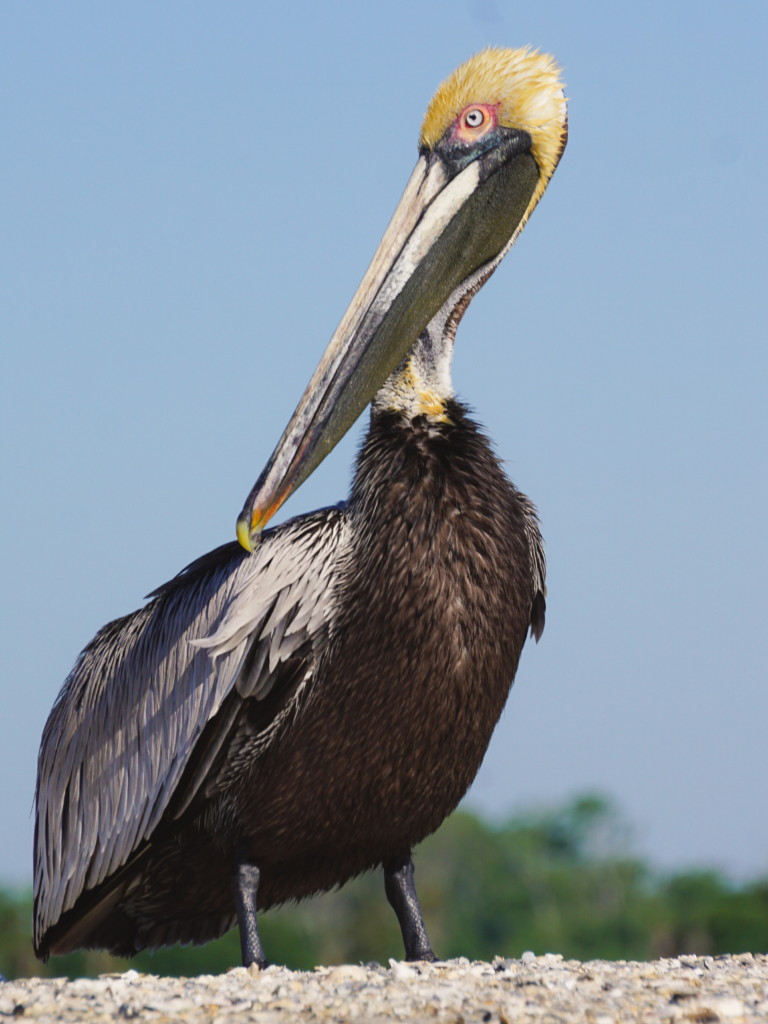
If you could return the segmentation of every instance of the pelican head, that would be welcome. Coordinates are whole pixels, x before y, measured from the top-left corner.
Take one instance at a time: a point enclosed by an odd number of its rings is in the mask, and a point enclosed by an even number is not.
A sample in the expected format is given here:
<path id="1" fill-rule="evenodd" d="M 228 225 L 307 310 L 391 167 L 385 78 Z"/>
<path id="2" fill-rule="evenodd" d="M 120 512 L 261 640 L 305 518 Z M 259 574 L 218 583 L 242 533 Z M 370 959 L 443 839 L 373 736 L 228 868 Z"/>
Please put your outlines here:
<path id="1" fill-rule="evenodd" d="M 252 551 L 264 526 L 284 502 L 332 450 L 438 313 L 462 308 L 492 272 L 515 241 L 553 175 L 567 140 L 567 110 L 559 68 L 551 57 L 529 50 L 488 49 L 461 65 L 440 85 L 426 112 L 421 129 L 418 160 L 403 195 L 362 282 L 326 350 L 288 426 L 246 502 L 237 522 L 237 536 L 245 549 Z"/>

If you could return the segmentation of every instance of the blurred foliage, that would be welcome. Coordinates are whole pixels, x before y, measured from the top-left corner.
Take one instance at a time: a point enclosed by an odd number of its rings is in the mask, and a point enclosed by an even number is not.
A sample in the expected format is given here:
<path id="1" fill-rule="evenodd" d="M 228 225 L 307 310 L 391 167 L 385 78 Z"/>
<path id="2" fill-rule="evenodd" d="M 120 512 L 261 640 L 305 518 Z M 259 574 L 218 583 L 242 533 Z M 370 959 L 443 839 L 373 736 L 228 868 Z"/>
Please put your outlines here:
<path id="1" fill-rule="evenodd" d="M 655 876 L 646 865 L 628 855 L 628 832 L 609 802 L 596 797 L 584 797 L 557 811 L 519 816 L 497 828 L 464 811 L 455 813 L 415 854 L 417 885 L 430 937 L 439 956 L 491 960 L 495 955 L 518 956 L 525 950 L 562 953 L 567 958 L 643 959 L 686 953 L 768 951 L 768 879 L 736 888 L 715 872 L 689 872 L 666 878 Z M 274 962 L 305 969 L 315 965 L 403 958 L 397 919 L 385 900 L 380 871 L 358 879 L 332 894 L 262 915 L 260 927 L 267 956 Z M 221 972 L 240 963 L 238 931 L 204 947 L 177 947 L 125 961 L 87 950 L 39 964 L 33 956 L 30 939 L 31 900 L 28 894 L 0 893 L 0 972 L 7 978 L 32 975 L 77 977 L 133 968 L 146 973 L 189 976 Z"/>

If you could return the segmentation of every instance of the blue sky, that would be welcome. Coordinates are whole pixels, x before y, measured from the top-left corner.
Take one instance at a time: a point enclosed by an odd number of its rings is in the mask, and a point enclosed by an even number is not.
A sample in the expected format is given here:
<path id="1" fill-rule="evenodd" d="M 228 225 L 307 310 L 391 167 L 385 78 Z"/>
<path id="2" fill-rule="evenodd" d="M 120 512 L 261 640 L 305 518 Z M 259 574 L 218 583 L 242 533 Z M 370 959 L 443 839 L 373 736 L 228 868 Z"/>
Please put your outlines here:
<path id="1" fill-rule="evenodd" d="M 0 698 L 0 881 L 30 879 L 35 756 L 46 715 L 79 650 L 106 621 L 137 608 L 144 595 L 203 552 L 234 536 L 235 518 L 357 286 L 414 164 L 420 118 L 436 85 L 463 59 L 488 44 L 537 46 L 557 55 L 568 83 L 571 141 L 551 186 L 515 248 L 472 305 L 457 335 L 455 388 L 487 427 L 514 480 L 539 506 L 549 561 L 548 625 L 541 643 L 525 649 L 515 688 L 469 801 L 494 816 L 591 789 L 612 794 L 635 827 L 636 847 L 664 867 L 713 863 L 741 877 L 767 870 L 768 569 L 766 193 L 765 66 L 768 8 L 756 3 L 391 2 L 383 4 L 41 2 L 0 7 L 0 650 L 4 651 Z M 344 497 L 363 420 L 285 508 L 294 514 Z"/>

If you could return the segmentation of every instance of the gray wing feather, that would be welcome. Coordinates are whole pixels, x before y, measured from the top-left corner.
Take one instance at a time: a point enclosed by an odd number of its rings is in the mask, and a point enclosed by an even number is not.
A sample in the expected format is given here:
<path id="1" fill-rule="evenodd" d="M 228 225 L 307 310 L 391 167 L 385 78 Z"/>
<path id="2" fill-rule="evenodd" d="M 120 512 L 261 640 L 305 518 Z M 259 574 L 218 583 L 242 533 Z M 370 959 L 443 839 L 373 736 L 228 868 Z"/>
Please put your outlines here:
<path id="1" fill-rule="evenodd" d="M 83 891 L 100 884 L 123 864 L 155 828 L 165 812 L 202 731 L 235 685 L 242 697 L 263 697 L 274 684 L 275 669 L 307 640 L 330 628 L 336 573 L 350 535 L 345 511 L 333 508 L 293 521 L 267 534 L 253 556 L 234 556 L 204 572 L 193 572 L 197 563 L 157 592 L 160 596 L 135 614 L 105 627 L 82 653 L 58 697 L 45 728 L 38 760 L 35 848 L 35 942 L 37 946 L 49 927 L 73 906 Z M 240 678 L 244 659 L 252 644 L 260 645 L 247 678 Z"/>

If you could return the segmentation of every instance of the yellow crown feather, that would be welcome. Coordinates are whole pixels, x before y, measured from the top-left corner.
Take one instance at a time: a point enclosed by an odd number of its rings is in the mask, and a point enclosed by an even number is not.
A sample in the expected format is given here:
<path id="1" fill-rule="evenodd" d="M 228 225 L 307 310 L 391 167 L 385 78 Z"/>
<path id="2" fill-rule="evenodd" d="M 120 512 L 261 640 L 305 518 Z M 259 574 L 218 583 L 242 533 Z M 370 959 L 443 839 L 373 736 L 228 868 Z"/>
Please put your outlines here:
<path id="1" fill-rule="evenodd" d="M 527 48 L 514 50 L 489 47 L 459 66 L 438 88 L 426 112 L 421 128 L 420 145 L 432 149 L 464 108 L 472 103 L 499 105 L 498 120 L 502 126 L 525 130 L 532 138 L 532 154 L 540 170 L 540 179 L 523 221 L 525 221 L 543 193 L 557 165 L 567 140 L 567 108 L 560 68 L 552 57 Z"/>

